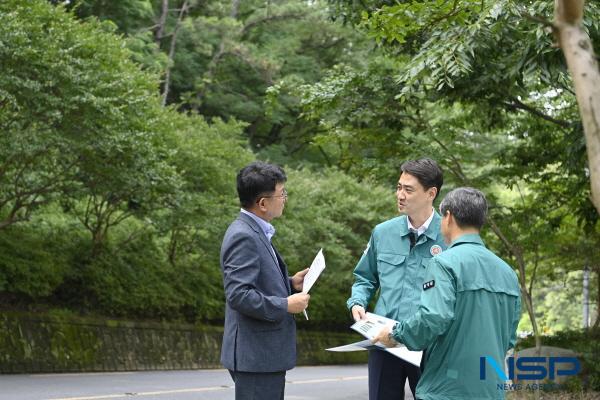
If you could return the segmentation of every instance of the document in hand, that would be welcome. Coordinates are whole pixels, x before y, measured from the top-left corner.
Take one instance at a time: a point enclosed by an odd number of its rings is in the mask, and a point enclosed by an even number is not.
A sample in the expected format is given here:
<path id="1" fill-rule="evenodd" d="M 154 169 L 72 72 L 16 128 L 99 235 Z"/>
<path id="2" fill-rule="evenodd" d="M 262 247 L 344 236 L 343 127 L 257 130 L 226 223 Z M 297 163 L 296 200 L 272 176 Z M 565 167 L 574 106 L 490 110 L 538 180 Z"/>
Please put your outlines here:
<path id="1" fill-rule="evenodd" d="M 308 272 L 304 277 L 302 292 L 303 293 L 307 294 L 314 284 L 326 266 L 324 256 L 321 248 L 317 254 L 310 267 Z M 308 317 L 306 310 L 304 310 L 303 313 L 307 321 Z"/>
<path id="2" fill-rule="evenodd" d="M 364 336 L 369 339 L 372 339 L 380 333 L 381 329 L 387 326 L 392 327 L 397 323 L 397 321 L 375 314 L 367 312 L 365 318 L 354 323 L 351 328 Z"/>
<path id="3" fill-rule="evenodd" d="M 379 343 L 373 345 L 370 341 L 386 326 L 391 326 L 396 325 L 397 321 L 368 312 L 366 318 L 354 323 L 350 328 L 360 333 L 369 340 L 354 343 L 344 346 L 340 346 L 325 350 L 332 351 L 352 351 L 372 349 L 378 347 L 414 365 L 419 366 L 421 361 L 422 351 L 412 351 L 407 349 L 404 345 L 400 344 L 392 348 L 388 348 Z"/>
<path id="4" fill-rule="evenodd" d="M 307 273 L 304 278 L 302 293 L 308 293 L 322 272 L 325 268 L 325 261 L 322 249 L 320 249 L 312 263 Z"/>

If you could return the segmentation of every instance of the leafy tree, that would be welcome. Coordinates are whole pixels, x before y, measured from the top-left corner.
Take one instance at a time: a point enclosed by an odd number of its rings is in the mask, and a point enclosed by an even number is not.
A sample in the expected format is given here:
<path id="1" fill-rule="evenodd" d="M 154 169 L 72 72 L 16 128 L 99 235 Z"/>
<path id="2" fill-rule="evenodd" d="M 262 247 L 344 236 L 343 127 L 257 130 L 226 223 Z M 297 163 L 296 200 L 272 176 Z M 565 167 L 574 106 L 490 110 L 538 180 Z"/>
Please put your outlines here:
<path id="1" fill-rule="evenodd" d="M 108 107 L 100 102 L 93 102 L 99 93 L 89 89 L 89 83 L 100 77 L 90 74 L 91 59 L 85 60 L 90 48 L 74 46 L 73 35 L 84 39 L 93 37 L 90 28 L 76 26 L 64 13 L 38 1 L 27 5 L 17 1 L 7 1 L 0 4 L 0 65 L 3 72 L 0 78 L 0 142 L 0 196 L 1 228 L 28 219 L 36 208 L 52 200 L 56 193 L 70 186 L 69 176 L 73 173 L 78 158 L 71 153 L 73 145 L 90 139 L 99 129 L 89 117 L 103 114 Z"/>
<path id="2" fill-rule="evenodd" d="M 233 121 L 228 123 L 218 120 L 209 125 L 201 118 L 172 114 L 172 132 L 170 139 L 170 146 L 173 150 L 171 155 L 170 162 L 182 178 L 181 189 L 171 203 L 156 213 L 156 224 L 162 232 L 168 236 L 168 260 L 175 265 L 180 254 L 183 258 L 203 251 L 212 254 L 218 254 L 220 247 L 219 241 L 208 239 L 220 236 L 226 227 L 228 219 L 221 216 L 231 211 L 232 205 L 236 203 L 237 195 L 234 183 L 237 171 L 255 158 L 248 148 L 247 143 L 243 138 L 243 124 Z"/>
<path id="3" fill-rule="evenodd" d="M 26 7 L 19 1 L 3 2 L 1 18 L 7 20 L 2 25 L 3 76 L 1 121 L 4 129 L 2 152 L 3 167 L 2 204 L 6 210 L 4 225 L 25 219 L 37 205 L 49 202 L 58 192 L 71 199 L 87 198 L 80 213 L 83 224 L 90 230 L 95 244 L 101 243 L 109 226 L 119 222 L 135 209 L 139 210 L 155 202 L 159 192 L 173 191 L 172 174 L 161 159 L 160 134 L 151 127 L 162 111 L 156 101 L 156 79 L 140 70 L 129 58 L 130 53 L 122 46 L 122 42 L 110 32 L 107 25 L 94 22 L 81 25 L 60 7 L 53 7 L 42 1 L 34 2 Z M 77 210 L 78 203 L 70 206 Z"/>
<path id="4" fill-rule="evenodd" d="M 485 3 L 469 1 L 423 3 L 410 1 L 391 5 L 385 2 L 367 2 L 364 23 L 374 38 L 412 57 L 396 76 L 401 96 L 411 96 L 422 91 L 436 95 L 445 101 L 473 102 L 486 109 L 490 120 L 499 122 L 499 111 L 520 111 L 553 124 L 565 133 L 574 130 L 580 137 L 583 131 L 566 67 L 559 51 L 552 49 L 552 39 L 544 33 L 544 23 L 553 12 L 552 3 L 536 1 L 528 3 L 513 0 Z M 586 8 L 588 19 L 582 22 L 594 41 L 600 38 L 600 26 L 596 17 L 600 11 L 595 3 L 587 3 Z M 558 106 L 545 109 L 544 100 L 553 95 Z M 587 168 L 594 169 L 597 163 L 591 162 Z M 586 176 L 578 164 L 578 174 Z M 558 20 L 556 27 L 564 26 Z M 591 55 L 594 50 L 588 45 Z"/>
<path id="5" fill-rule="evenodd" d="M 298 118 L 300 112 L 299 99 L 290 92 L 278 97 L 275 103 L 269 101 L 266 94 L 272 85 L 280 85 L 284 93 L 288 82 L 313 83 L 320 79 L 327 70 L 338 63 L 361 64 L 365 48 L 365 39 L 351 29 L 329 19 L 326 2 L 320 1 L 285 0 L 280 2 L 244 1 L 230 1 L 156 0 L 152 2 L 152 15 L 148 13 L 147 1 L 128 0 L 118 5 L 99 0 L 77 0 L 69 4 L 81 18 L 95 17 L 115 23 L 120 31 L 126 35 L 130 48 L 134 50 L 132 57 L 154 71 L 160 68 L 163 79 L 161 90 L 164 103 L 177 104 L 181 110 L 194 110 L 209 118 L 218 117 L 226 120 L 233 118 L 247 123 L 245 131 L 254 149 L 260 151 L 262 156 L 276 158 L 282 161 L 295 160 L 296 165 L 307 162 L 324 163 L 322 152 L 313 150 L 309 145 L 315 129 L 314 125 Z"/>
<path id="6" fill-rule="evenodd" d="M 150 0 L 124 0 L 115 2 L 103 0 L 79 0 L 67 1 L 55 0 L 51 2 L 64 5 L 75 12 L 79 17 L 84 18 L 95 16 L 101 21 L 106 21 L 115 25 L 124 32 L 133 34 L 148 27 L 147 23 L 154 18 L 154 1 Z"/>

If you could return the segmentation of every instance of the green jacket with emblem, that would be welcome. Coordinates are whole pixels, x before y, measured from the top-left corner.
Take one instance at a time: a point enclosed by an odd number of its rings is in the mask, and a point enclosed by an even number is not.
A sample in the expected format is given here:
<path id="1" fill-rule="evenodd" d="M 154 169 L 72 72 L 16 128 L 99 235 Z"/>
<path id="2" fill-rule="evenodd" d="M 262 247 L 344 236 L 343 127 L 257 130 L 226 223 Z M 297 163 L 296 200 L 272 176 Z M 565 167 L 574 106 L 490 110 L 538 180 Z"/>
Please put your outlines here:
<path id="1" fill-rule="evenodd" d="M 409 232 L 407 216 L 403 215 L 384 222 L 376 226 L 373 231 L 367 247 L 354 271 L 355 280 L 350 297 L 347 302 L 348 309 L 357 304 L 366 308 L 378 289 L 380 293 L 373 313 L 397 320 L 406 319 L 417 311 L 426 269 L 434 254 L 440 252 L 446 248 L 440 230 L 441 216 L 434 210 L 434 215 L 428 229 L 420 236 L 414 247 L 410 248 Z"/>
<path id="2" fill-rule="evenodd" d="M 447 250 L 433 258 L 427 270 L 418 311 L 412 316 L 401 321 L 393 331 L 394 338 L 412 350 L 427 349 L 425 369 L 416 389 L 416 397 L 423 400 L 504 399 L 503 382 L 485 360 L 486 356 L 492 357 L 498 365 L 503 365 L 506 352 L 515 345 L 517 327 L 520 317 L 520 289 L 516 274 L 510 266 L 486 248 L 479 235 L 470 234 L 459 237 Z M 487 370 L 485 379 L 481 379 L 480 370 L 482 364 Z"/>

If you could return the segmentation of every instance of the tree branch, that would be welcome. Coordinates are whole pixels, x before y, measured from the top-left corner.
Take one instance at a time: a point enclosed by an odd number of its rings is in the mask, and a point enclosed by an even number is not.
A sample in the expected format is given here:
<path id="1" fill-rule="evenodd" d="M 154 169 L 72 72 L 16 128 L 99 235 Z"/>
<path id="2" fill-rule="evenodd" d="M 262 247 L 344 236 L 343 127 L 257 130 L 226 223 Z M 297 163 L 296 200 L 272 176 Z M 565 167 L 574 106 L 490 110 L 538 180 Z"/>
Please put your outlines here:
<path id="1" fill-rule="evenodd" d="M 504 105 L 510 109 L 515 110 L 521 110 L 526 111 L 547 121 L 562 127 L 564 128 L 568 128 L 572 127 L 572 123 L 567 121 L 561 120 L 556 119 L 522 102 L 518 98 L 511 97 L 511 103 L 503 102 Z"/>

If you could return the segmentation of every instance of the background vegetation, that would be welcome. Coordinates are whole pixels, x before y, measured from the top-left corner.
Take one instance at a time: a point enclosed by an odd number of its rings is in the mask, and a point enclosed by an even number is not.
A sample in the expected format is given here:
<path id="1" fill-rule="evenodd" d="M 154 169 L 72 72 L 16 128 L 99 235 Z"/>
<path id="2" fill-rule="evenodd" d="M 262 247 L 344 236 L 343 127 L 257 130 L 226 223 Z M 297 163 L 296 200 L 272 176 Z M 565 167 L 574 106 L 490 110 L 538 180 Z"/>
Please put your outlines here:
<path id="1" fill-rule="evenodd" d="M 112 2 L 97 0 L 47 1 L 4 0 L 0 5 L 0 289 L 1 307 L 32 310 L 63 309 L 76 313 L 133 318 L 220 322 L 224 307 L 218 257 L 222 234 L 239 210 L 233 181 L 239 168 L 255 158 L 281 163 L 289 174 L 289 201 L 284 216 L 276 222 L 276 242 L 294 272 L 308 265 L 323 246 L 328 268 L 312 297 L 309 327 L 345 329 L 349 321 L 344 305 L 352 280 L 351 272 L 365 246 L 372 227 L 395 214 L 394 188 L 400 164 L 407 158 L 430 156 L 440 161 L 446 173 L 445 190 L 468 184 L 484 190 L 492 203 L 490 223 L 484 233 L 487 244 L 515 267 L 540 331 L 550 334 L 569 328 L 582 328 L 582 270 L 590 268 L 590 323 L 598 325 L 600 269 L 600 223 L 591 201 L 584 138 L 572 86 L 563 59 L 542 21 L 552 19 L 552 2 L 510 0 L 482 1 L 290 0 L 127 0 Z M 584 24 L 596 46 L 600 43 L 599 4 L 587 1 Z M 535 330 L 529 317 L 524 316 L 520 330 Z"/>

